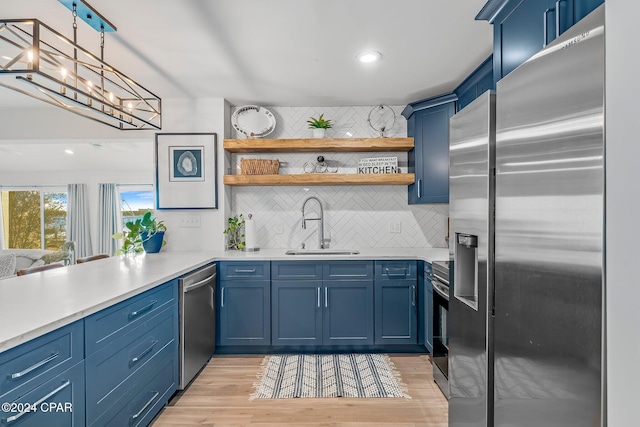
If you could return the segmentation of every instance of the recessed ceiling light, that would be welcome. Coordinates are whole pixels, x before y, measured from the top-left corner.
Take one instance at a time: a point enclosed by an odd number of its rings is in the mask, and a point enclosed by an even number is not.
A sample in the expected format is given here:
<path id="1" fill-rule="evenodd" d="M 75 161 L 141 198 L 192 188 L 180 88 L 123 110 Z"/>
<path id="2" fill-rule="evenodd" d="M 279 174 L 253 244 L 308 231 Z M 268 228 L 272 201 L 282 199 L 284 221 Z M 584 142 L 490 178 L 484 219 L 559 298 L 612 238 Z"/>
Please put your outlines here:
<path id="1" fill-rule="evenodd" d="M 74 154 L 74 151 L 70 149 L 66 149 L 63 151 L 67 154 L 72 155 Z"/>
<path id="2" fill-rule="evenodd" d="M 381 58 L 381 53 L 377 51 L 366 51 L 368 52 L 363 52 L 358 55 L 358 58 L 360 62 L 367 63 L 375 62 Z"/>

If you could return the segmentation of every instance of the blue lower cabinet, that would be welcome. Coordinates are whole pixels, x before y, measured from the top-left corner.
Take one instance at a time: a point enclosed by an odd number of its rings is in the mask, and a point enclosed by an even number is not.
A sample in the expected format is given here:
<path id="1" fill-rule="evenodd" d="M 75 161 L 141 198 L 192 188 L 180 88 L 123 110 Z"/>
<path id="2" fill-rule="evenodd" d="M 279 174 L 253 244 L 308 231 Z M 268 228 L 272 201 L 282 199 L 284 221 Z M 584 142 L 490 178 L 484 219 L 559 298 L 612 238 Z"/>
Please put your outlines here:
<path id="1" fill-rule="evenodd" d="M 374 290 L 373 281 L 324 281 L 324 290 L 323 345 L 374 345 Z"/>
<path id="2" fill-rule="evenodd" d="M 25 394 L 18 391 L 10 393 L 3 397 L 3 401 L 9 404 L 8 412 L 5 407 L 0 414 L 0 425 L 5 426 L 36 427 L 80 427 L 85 426 L 85 377 L 84 362 L 82 361 L 71 368 Z"/>
<path id="3" fill-rule="evenodd" d="M 246 346 L 267 346 L 271 344 L 271 323 L 270 280 L 248 280 L 246 281 L 221 281 L 218 296 L 219 303 L 218 308 L 219 340 L 217 344 L 223 346 L 227 345 Z"/>
<path id="4" fill-rule="evenodd" d="M 425 262 L 424 265 L 424 291 L 422 296 L 425 313 L 422 325 L 425 332 L 425 338 L 424 343 L 425 347 L 430 353 L 433 352 L 433 289 L 431 281 L 432 268 L 431 263 Z"/>
<path id="5" fill-rule="evenodd" d="M 322 280 L 302 281 L 278 281 L 274 280 L 271 285 L 272 299 L 272 345 L 277 346 L 317 346 L 322 344 L 323 337 L 322 326 L 323 296 Z"/>
<path id="6" fill-rule="evenodd" d="M 417 280 L 376 280 L 375 287 L 375 344 L 379 345 L 388 344 L 417 344 Z"/>

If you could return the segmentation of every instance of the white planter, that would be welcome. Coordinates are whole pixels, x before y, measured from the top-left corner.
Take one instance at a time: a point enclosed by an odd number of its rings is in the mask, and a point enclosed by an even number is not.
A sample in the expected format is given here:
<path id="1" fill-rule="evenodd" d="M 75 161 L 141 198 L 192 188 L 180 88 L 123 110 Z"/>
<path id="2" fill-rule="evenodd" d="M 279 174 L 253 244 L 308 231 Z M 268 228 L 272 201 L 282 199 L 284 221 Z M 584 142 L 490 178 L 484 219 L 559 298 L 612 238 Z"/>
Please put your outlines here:
<path id="1" fill-rule="evenodd" d="M 312 130 L 313 138 L 324 138 L 326 129 L 322 128 L 313 128 Z"/>

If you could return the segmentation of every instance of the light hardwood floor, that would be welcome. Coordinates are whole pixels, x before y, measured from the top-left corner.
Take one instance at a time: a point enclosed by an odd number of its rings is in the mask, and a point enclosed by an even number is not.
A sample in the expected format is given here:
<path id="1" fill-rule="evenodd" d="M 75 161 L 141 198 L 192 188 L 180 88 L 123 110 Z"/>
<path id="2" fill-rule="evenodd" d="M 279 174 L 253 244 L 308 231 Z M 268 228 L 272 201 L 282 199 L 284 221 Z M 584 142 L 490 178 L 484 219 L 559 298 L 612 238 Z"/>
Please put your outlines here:
<path id="1" fill-rule="evenodd" d="M 225 427 L 257 426 L 264 427 L 369 427 L 446 427 L 448 422 L 447 402 L 433 381 L 430 360 L 427 355 L 391 355 L 391 360 L 399 371 L 412 399 L 396 398 L 370 398 L 266 399 L 249 400 L 264 356 L 233 356 L 215 356 L 185 392 L 175 397 L 152 425 L 158 427 L 194 426 Z"/>

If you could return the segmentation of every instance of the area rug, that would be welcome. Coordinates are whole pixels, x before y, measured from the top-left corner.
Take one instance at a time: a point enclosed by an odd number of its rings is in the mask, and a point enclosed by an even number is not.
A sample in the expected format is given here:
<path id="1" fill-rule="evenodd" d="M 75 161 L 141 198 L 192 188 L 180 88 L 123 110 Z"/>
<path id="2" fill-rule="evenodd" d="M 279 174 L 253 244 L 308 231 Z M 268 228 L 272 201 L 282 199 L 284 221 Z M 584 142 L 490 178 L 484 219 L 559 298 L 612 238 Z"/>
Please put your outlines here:
<path id="1" fill-rule="evenodd" d="M 378 398 L 408 398 L 406 386 L 401 382 L 400 375 L 386 354 L 352 354 L 312 355 L 277 355 L 267 356 L 262 363 L 262 372 L 258 375 L 259 381 L 254 384 L 255 390 L 249 399 L 317 398 L 330 397 Z"/>

